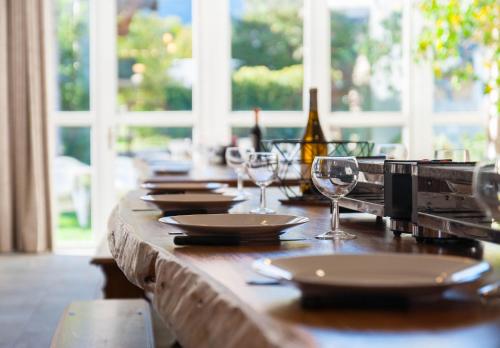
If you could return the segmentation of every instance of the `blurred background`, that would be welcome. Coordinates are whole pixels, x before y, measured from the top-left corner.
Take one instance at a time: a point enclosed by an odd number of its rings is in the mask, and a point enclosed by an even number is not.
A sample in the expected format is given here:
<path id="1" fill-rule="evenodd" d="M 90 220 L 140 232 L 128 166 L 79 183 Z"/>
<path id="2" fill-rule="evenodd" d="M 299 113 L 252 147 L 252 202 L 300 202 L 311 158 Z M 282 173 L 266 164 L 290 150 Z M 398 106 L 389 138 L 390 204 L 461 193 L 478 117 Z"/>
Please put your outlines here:
<path id="1" fill-rule="evenodd" d="M 166 158 L 190 160 L 211 147 L 245 141 L 253 124 L 252 108 L 262 108 L 261 124 L 265 139 L 300 138 L 306 122 L 308 87 L 318 87 L 320 117 L 327 139 L 366 140 L 381 144 L 403 143 L 412 158 L 432 158 L 433 150 L 447 148 L 467 148 L 473 161 L 483 158 L 486 150 L 487 99 L 481 78 L 485 73 L 485 51 L 480 40 L 468 36 L 449 37 L 454 25 L 461 26 L 468 22 L 483 23 L 488 33 L 488 13 L 460 11 L 461 1 L 448 1 L 436 11 L 436 1 L 353 0 L 54 0 L 52 8 L 53 23 L 50 34 L 49 88 L 52 102 L 51 127 L 54 143 L 53 173 L 56 222 L 56 246 L 60 248 L 93 246 L 105 230 L 106 219 L 114 202 L 129 189 L 135 188 L 140 175 L 137 162 L 141 157 L 162 154 Z"/>

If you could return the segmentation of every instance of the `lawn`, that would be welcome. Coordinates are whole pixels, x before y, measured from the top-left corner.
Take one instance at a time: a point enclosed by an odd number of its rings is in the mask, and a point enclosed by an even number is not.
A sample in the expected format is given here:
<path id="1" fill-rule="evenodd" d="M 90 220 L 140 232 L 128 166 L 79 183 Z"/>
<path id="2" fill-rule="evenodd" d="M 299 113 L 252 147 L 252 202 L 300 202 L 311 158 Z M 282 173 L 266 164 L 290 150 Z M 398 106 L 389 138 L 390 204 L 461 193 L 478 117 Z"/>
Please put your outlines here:
<path id="1" fill-rule="evenodd" d="M 91 225 L 84 227 L 79 226 L 75 212 L 64 212 L 59 214 L 59 219 L 57 224 L 57 228 L 56 237 L 58 241 L 66 242 L 67 241 L 90 241 L 92 238 Z"/>

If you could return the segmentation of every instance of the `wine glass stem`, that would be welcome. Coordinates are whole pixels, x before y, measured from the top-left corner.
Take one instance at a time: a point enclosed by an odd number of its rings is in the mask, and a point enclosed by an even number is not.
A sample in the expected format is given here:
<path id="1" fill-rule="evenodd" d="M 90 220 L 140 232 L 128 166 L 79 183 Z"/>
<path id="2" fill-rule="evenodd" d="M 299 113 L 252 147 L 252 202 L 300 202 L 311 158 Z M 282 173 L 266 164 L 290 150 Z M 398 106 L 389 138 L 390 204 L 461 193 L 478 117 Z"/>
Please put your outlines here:
<path id="1" fill-rule="evenodd" d="M 240 194 L 241 192 L 242 194 L 244 185 L 243 178 L 243 174 L 240 170 L 238 171 L 237 172 L 237 189 Z"/>
<path id="2" fill-rule="evenodd" d="M 338 230 L 339 226 L 339 212 L 338 199 L 332 199 L 332 206 L 331 223 L 331 227 L 333 232 L 335 232 Z"/>
<path id="3" fill-rule="evenodd" d="M 264 186 L 260 186 L 261 191 L 260 200 L 260 206 L 261 210 L 265 210 L 266 208 L 266 187 Z"/>

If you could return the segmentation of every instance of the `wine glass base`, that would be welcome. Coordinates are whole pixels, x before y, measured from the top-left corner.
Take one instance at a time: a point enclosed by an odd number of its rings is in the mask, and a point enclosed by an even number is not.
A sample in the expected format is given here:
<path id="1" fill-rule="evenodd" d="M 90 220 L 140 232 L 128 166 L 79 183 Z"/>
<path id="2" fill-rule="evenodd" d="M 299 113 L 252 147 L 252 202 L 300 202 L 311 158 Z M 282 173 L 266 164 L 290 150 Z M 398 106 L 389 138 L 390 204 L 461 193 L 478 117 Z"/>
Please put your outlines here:
<path id="1" fill-rule="evenodd" d="M 330 231 L 322 234 L 315 237 L 316 239 L 325 240 L 333 240 L 331 239 L 338 240 L 349 240 L 357 238 L 357 236 L 353 234 L 338 230 L 339 231 Z"/>
<path id="2" fill-rule="evenodd" d="M 274 214 L 277 212 L 273 210 L 268 208 L 255 208 L 250 211 L 250 213 L 255 214 Z"/>

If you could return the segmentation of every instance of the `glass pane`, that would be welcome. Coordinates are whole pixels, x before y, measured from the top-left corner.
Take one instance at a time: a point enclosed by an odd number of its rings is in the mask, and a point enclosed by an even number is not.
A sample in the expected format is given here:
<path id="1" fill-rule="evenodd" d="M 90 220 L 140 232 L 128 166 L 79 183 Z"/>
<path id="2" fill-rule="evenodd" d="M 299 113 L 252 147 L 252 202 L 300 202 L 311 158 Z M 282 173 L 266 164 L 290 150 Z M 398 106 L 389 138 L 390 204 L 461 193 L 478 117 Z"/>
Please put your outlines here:
<path id="1" fill-rule="evenodd" d="M 465 81 L 461 82 L 455 77 L 453 73 L 465 69 L 470 69 L 476 72 L 480 77 L 482 63 L 480 57 L 479 49 L 473 45 L 464 45 L 460 51 L 460 59 L 450 59 L 446 69 L 435 71 L 434 106 L 434 111 L 439 112 L 468 111 L 476 111 L 480 109 L 483 98 L 482 87 L 480 81 Z"/>
<path id="2" fill-rule="evenodd" d="M 271 127 L 265 128 L 261 127 L 263 132 L 263 139 L 271 140 L 272 139 L 299 139 L 303 136 L 304 129 L 299 127 Z M 240 139 L 249 138 L 250 136 L 250 128 L 246 127 L 235 127 L 231 129 L 233 135 Z"/>
<path id="3" fill-rule="evenodd" d="M 92 240 L 91 223 L 91 162 L 90 127 L 59 127 L 57 130 L 56 153 L 53 170 L 53 185 L 56 197 L 57 217 L 56 224 L 57 226 L 56 235 L 57 242 L 78 241 Z"/>
<path id="4" fill-rule="evenodd" d="M 383 1 L 372 0 L 364 2 L 365 6 L 355 2 L 351 6 L 350 1 L 332 1 L 328 2 L 330 7 L 331 49 L 331 59 L 332 103 L 331 107 L 333 111 L 397 111 L 401 109 L 402 65 L 402 44 L 401 40 L 402 24 L 402 1 L 395 0 Z"/>
<path id="5" fill-rule="evenodd" d="M 302 43 L 303 39 L 302 20 L 303 0 L 231 0 L 232 40 L 232 110 L 250 110 L 256 107 L 266 110 L 302 110 L 302 103 L 303 68 L 302 63 L 303 56 Z"/>
<path id="6" fill-rule="evenodd" d="M 118 77 L 119 81 L 118 94 L 119 110 L 124 111 L 192 110 L 192 87 L 194 71 L 192 53 L 191 1 L 153 0 L 144 1 L 120 0 L 118 4 L 117 42 L 118 60 Z"/>
<path id="7" fill-rule="evenodd" d="M 486 151 L 487 137 L 486 132 L 482 126 L 459 126 L 448 125 L 444 126 L 433 126 L 434 140 L 433 144 L 434 150 L 443 149 L 468 149 L 471 161 L 478 161 L 485 158 Z"/>
<path id="8" fill-rule="evenodd" d="M 55 22 L 56 38 L 55 47 L 57 58 L 57 90 L 56 109 L 63 111 L 84 111 L 89 110 L 89 0 L 55 0 L 54 6 L 55 12 Z"/>
<path id="9" fill-rule="evenodd" d="M 353 141 L 370 141 L 376 144 L 387 144 L 402 143 L 402 129 L 399 127 L 366 127 L 364 128 L 342 128 L 340 132 L 340 137 L 334 137 L 338 139 Z"/>
<path id="10" fill-rule="evenodd" d="M 187 127 L 174 127 L 170 128 L 148 127 L 123 127 L 119 129 L 115 147 L 117 152 L 116 164 L 116 174 L 115 185 L 120 196 L 129 191 L 136 188 L 139 179 L 145 176 L 145 166 L 142 165 L 141 160 L 162 160 L 171 159 L 186 160 L 191 158 L 192 152 L 192 129 Z"/>

